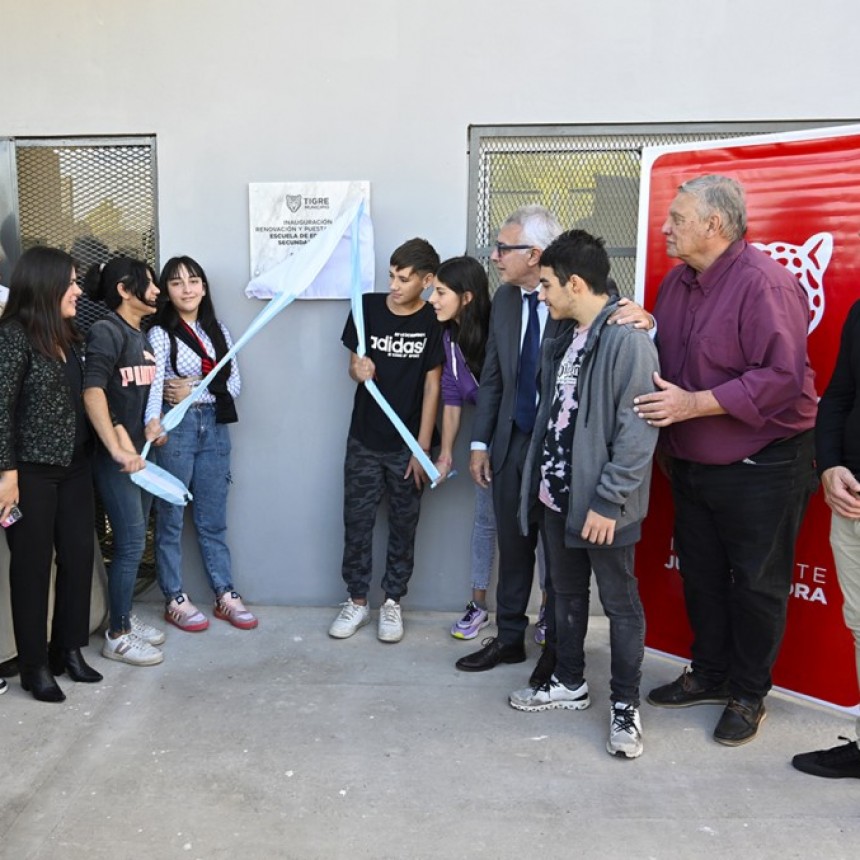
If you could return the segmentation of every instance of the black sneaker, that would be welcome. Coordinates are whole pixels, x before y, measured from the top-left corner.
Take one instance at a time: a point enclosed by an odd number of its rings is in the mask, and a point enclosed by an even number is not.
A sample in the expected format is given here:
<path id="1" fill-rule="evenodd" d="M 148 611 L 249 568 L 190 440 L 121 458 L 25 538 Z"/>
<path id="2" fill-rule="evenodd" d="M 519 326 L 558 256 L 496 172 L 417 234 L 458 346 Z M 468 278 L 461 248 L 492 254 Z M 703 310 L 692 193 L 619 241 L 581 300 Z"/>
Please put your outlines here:
<path id="1" fill-rule="evenodd" d="M 728 704 L 730 697 L 730 693 L 727 680 L 715 685 L 708 685 L 702 682 L 692 670 L 686 668 L 680 677 L 671 683 L 653 689 L 647 696 L 647 700 L 650 704 L 658 707 L 679 708 L 702 704 Z"/>
<path id="2" fill-rule="evenodd" d="M 847 743 L 833 748 L 795 755 L 792 760 L 792 765 L 798 770 L 808 774 L 826 778 L 860 778 L 860 749 L 855 741 L 851 741 L 844 737 L 839 737 Z"/>

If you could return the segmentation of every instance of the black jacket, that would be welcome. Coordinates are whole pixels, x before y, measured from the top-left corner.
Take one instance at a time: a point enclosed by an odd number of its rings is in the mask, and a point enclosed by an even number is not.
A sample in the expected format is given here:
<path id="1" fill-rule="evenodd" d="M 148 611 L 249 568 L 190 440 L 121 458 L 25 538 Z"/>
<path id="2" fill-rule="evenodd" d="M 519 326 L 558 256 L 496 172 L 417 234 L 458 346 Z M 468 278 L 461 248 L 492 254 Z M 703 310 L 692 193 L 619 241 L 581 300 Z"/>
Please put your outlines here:
<path id="1" fill-rule="evenodd" d="M 0 471 L 15 470 L 20 462 L 27 462 L 66 466 L 72 462 L 75 438 L 75 406 L 72 393 L 61 360 L 47 358 L 33 348 L 22 326 L 15 320 L 0 326 Z"/>
<path id="2" fill-rule="evenodd" d="M 840 465 L 847 467 L 855 476 L 860 475 L 860 300 L 850 310 L 843 327 L 839 352 L 833 374 L 827 388 L 819 402 L 815 430 L 816 461 L 819 475 L 829 468 Z"/>

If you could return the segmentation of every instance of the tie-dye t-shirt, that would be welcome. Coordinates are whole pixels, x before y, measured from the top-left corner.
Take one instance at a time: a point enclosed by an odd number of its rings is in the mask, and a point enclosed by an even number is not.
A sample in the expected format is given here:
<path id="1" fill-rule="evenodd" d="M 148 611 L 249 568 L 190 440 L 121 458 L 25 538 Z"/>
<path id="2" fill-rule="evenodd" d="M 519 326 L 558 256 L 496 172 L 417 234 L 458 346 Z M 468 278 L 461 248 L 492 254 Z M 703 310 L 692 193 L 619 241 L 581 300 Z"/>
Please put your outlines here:
<path id="1" fill-rule="evenodd" d="M 571 452 L 578 405 L 578 379 L 588 333 L 588 329 L 576 329 L 574 337 L 559 366 L 541 460 L 541 481 L 539 491 L 540 501 L 552 510 L 563 514 L 567 514 L 571 477 Z"/>

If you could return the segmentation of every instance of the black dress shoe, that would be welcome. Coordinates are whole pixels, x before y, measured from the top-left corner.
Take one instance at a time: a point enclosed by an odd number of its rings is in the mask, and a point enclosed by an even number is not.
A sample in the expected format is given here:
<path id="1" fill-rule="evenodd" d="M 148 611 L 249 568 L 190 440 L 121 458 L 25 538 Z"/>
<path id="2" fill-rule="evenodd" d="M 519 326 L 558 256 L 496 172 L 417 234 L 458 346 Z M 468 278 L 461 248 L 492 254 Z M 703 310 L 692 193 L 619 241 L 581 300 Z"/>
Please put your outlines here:
<path id="1" fill-rule="evenodd" d="M 766 710 L 762 699 L 743 697 L 732 697 L 725 709 L 714 731 L 714 739 L 721 744 L 731 746 L 737 746 L 753 740 L 756 736 L 759 726 L 766 716 Z"/>
<path id="2" fill-rule="evenodd" d="M 95 683 L 102 681 L 104 676 L 87 664 L 79 648 L 70 649 L 52 648 L 49 651 L 49 667 L 54 676 L 61 675 L 67 671 L 70 678 L 76 682 Z"/>
<path id="3" fill-rule="evenodd" d="M 47 665 L 43 665 L 26 669 L 22 666 L 20 670 L 21 685 L 24 690 L 31 692 L 34 698 L 40 701 L 51 702 L 63 702 L 66 697 L 52 675 Z"/>
<path id="4" fill-rule="evenodd" d="M 529 679 L 529 685 L 532 687 L 541 687 L 549 682 L 554 672 L 556 664 L 556 651 L 552 646 L 545 645 L 542 650 L 540 657 Z"/>
<path id="5" fill-rule="evenodd" d="M 482 641 L 483 648 L 479 651 L 462 658 L 456 662 L 456 668 L 463 671 L 477 672 L 490 670 L 501 663 L 515 664 L 526 661 L 525 649 L 523 644 L 505 644 L 498 639 L 491 637 Z"/>

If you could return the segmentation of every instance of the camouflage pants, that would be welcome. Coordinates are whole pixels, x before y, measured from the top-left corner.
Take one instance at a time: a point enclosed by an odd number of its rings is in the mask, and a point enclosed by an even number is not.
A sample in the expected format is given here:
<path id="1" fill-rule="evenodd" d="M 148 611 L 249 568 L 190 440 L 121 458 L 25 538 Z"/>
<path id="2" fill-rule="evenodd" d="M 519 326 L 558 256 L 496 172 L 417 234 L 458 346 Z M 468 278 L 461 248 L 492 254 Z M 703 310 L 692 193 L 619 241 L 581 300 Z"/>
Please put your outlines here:
<path id="1" fill-rule="evenodd" d="M 420 511 L 421 491 L 416 489 L 413 478 L 403 479 L 411 454 L 405 445 L 397 451 L 383 452 L 370 450 L 349 436 L 347 444 L 344 472 L 344 518 L 345 536 L 342 575 L 351 597 L 366 597 L 369 592 L 372 572 L 372 552 L 373 532 L 377 509 L 384 493 L 388 495 L 388 520 L 389 530 L 385 572 L 381 584 L 386 595 L 398 600 L 406 593 L 414 562 L 414 540 Z"/>

